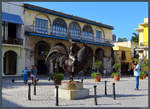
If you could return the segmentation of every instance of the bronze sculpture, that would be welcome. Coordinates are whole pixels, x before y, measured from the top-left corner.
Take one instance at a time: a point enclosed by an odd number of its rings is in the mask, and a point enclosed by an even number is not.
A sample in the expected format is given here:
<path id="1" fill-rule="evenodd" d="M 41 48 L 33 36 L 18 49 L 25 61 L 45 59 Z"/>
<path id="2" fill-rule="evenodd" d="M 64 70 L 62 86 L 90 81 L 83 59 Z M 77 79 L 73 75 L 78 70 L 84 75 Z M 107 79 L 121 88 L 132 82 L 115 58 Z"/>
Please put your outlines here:
<path id="1" fill-rule="evenodd" d="M 72 42 L 72 39 L 68 36 L 69 37 L 69 41 L 71 44 L 70 49 L 69 47 L 69 51 L 68 53 L 64 46 L 60 45 L 57 45 L 51 48 L 50 51 L 47 56 L 46 60 L 50 59 L 55 60 L 55 61 L 58 65 L 58 67 L 62 68 L 64 71 L 70 73 L 70 79 L 73 80 L 73 76 L 78 73 L 82 70 L 84 70 L 88 68 L 89 66 L 90 68 L 89 64 L 91 64 L 93 60 L 93 52 L 92 48 L 88 46 L 84 43 L 83 42 L 83 47 L 81 48 L 76 44 L 78 43 Z"/>

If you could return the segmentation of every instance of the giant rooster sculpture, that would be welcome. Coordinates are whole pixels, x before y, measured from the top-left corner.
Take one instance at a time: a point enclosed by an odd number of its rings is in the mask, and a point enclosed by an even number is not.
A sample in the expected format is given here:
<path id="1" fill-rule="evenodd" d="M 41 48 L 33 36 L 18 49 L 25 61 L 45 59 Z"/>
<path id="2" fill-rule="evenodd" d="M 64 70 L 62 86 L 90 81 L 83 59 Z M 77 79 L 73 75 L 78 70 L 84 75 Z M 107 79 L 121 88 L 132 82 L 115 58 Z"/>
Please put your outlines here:
<path id="1" fill-rule="evenodd" d="M 74 42 L 72 42 L 72 38 L 71 40 L 69 36 L 69 41 L 71 45 L 69 48 L 68 52 L 65 47 L 61 45 L 57 45 L 51 48 L 47 56 L 46 61 L 50 60 L 49 59 L 55 60 L 55 62 L 59 64 L 57 65 L 64 70 L 66 72 L 70 73 L 70 79 L 73 80 L 73 76 L 78 73 L 82 70 L 83 70 L 87 69 L 92 62 L 93 58 L 93 52 L 92 48 L 88 46 L 85 44 L 84 43 L 82 48 L 81 48 Z"/>

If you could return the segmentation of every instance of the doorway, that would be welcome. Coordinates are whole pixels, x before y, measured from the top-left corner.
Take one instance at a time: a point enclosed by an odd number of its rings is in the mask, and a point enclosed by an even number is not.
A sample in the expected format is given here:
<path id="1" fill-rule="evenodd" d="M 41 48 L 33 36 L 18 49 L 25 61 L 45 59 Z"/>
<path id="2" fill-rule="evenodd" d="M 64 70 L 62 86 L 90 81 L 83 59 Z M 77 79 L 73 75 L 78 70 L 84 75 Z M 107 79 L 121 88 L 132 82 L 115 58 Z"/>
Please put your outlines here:
<path id="1" fill-rule="evenodd" d="M 13 51 L 9 51 L 5 53 L 4 56 L 4 74 L 7 75 L 16 75 L 17 59 L 17 54 Z"/>
<path id="2" fill-rule="evenodd" d="M 38 74 L 43 75 L 48 74 L 48 66 L 45 62 L 46 57 L 49 51 L 49 44 L 44 41 L 41 41 L 37 43 L 35 47 L 35 63 L 37 66 Z"/>

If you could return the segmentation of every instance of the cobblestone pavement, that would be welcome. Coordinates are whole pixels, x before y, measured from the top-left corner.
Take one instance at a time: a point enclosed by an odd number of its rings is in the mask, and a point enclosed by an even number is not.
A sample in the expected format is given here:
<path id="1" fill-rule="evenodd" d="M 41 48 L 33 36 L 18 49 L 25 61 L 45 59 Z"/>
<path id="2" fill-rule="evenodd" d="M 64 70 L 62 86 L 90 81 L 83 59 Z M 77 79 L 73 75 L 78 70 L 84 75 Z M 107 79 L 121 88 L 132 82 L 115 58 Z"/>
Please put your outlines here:
<path id="1" fill-rule="evenodd" d="M 104 82 L 101 82 L 97 83 L 92 80 L 94 79 L 86 79 L 83 81 L 84 85 L 84 88 L 88 88 L 90 96 L 88 98 L 77 100 L 71 100 L 59 99 L 59 107 L 147 107 L 148 105 L 148 79 L 140 80 L 140 89 L 141 90 L 137 91 L 134 90 L 135 86 L 135 78 L 131 77 L 128 77 L 124 78 L 120 78 L 122 79 L 118 82 L 114 82 L 116 83 L 116 100 L 113 100 L 112 95 L 112 87 L 113 79 L 109 78 L 102 78 L 102 81 L 108 80 L 107 87 L 107 91 L 108 95 L 106 96 L 104 93 Z M 24 84 L 22 80 L 20 79 L 16 80 L 15 83 L 11 83 L 11 79 L 5 78 L 3 80 L 2 97 L 2 101 L 3 107 L 55 107 L 55 103 L 54 90 L 55 87 L 53 81 L 49 81 L 46 79 L 40 79 L 37 85 L 37 96 L 33 95 L 33 86 L 31 86 L 31 101 L 28 100 L 28 86 Z M 98 105 L 94 105 L 94 90 L 93 85 L 97 85 L 97 101 Z"/>

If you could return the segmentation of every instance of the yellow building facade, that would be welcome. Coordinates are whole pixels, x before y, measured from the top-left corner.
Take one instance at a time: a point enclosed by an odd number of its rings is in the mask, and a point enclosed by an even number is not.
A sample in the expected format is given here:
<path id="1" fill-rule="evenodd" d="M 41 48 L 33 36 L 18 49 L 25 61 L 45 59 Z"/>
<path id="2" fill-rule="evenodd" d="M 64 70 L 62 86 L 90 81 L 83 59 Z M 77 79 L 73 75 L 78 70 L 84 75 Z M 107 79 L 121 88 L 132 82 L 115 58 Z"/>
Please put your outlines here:
<path id="1" fill-rule="evenodd" d="M 59 12 L 44 8 L 28 4 L 24 4 L 24 9 L 25 9 L 24 13 L 25 35 L 26 46 L 25 44 L 26 52 L 25 63 L 29 68 L 32 64 L 37 65 L 38 71 L 42 74 L 52 73 L 53 71 L 54 66 L 55 66 L 53 62 L 51 61 L 47 64 L 44 63 L 45 59 L 45 57 L 51 48 L 58 44 L 64 46 L 68 51 L 70 44 L 67 35 L 69 33 L 73 41 L 76 42 L 81 48 L 83 45 L 83 43 L 85 43 L 93 49 L 94 56 L 93 59 L 93 63 L 98 60 L 102 61 L 104 65 L 104 67 L 108 73 L 111 73 L 112 65 L 112 33 L 113 27 L 111 26 L 86 19 L 75 16 L 70 15 Z"/>
<path id="2" fill-rule="evenodd" d="M 128 42 L 118 42 L 114 43 L 114 48 L 113 46 L 114 54 L 114 59 L 115 63 L 119 63 L 121 65 L 121 69 L 120 70 L 122 75 L 132 75 L 130 71 L 131 71 L 132 67 L 132 57 L 131 46 L 131 42 L 130 41 Z"/>
<path id="3" fill-rule="evenodd" d="M 144 18 L 144 23 L 139 24 L 139 27 L 135 30 L 139 32 L 139 46 L 137 50 L 139 54 L 139 59 L 141 59 L 146 56 L 148 60 L 148 18 Z"/>

